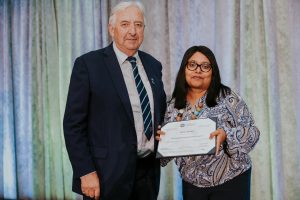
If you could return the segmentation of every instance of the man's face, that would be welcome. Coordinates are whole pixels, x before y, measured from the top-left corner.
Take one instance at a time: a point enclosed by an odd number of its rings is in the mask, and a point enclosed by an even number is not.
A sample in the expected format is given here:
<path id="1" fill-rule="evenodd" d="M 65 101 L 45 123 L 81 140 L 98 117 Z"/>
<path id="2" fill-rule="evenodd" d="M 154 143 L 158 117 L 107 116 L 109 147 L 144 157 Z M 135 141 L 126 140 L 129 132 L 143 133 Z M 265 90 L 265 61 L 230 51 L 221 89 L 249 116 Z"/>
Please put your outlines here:
<path id="1" fill-rule="evenodd" d="M 115 43 L 118 48 L 127 55 L 131 56 L 137 51 L 141 44 L 144 38 L 144 19 L 143 15 L 139 10 L 139 9 L 134 6 L 130 6 L 124 10 L 122 10 L 116 13 L 115 24 L 109 24 L 109 32 Z"/>

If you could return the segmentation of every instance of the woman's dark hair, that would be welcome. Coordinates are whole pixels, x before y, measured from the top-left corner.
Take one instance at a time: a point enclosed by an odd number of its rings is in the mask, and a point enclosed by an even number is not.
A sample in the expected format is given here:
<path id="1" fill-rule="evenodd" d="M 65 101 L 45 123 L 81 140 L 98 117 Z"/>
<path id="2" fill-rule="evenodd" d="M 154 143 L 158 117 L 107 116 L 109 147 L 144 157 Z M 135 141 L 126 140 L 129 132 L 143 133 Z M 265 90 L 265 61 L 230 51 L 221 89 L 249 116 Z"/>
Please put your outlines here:
<path id="1" fill-rule="evenodd" d="M 185 69 L 189 59 L 195 54 L 193 53 L 199 52 L 206 56 L 209 60 L 211 64 L 212 70 L 212 77 L 210 85 L 207 91 L 206 104 L 208 107 L 212 107 L 216 105 L 217 105 L 217 99 L 220 94 L 224 97 L 231 92 L 231 89 L 221 83 L 221 79 L 217 62 L 213 53 L 208 47 L 204 46 L 191 46 L 185 53 L 182 60 L 180 68 L 178 72 L 173 93 L 172 94 L 172 99 L 175 99 L 175 108 L 180 109 L 185 107 L 186 105 L 186 98 L 189 87 L 186 81 L 185 74 Z"/>

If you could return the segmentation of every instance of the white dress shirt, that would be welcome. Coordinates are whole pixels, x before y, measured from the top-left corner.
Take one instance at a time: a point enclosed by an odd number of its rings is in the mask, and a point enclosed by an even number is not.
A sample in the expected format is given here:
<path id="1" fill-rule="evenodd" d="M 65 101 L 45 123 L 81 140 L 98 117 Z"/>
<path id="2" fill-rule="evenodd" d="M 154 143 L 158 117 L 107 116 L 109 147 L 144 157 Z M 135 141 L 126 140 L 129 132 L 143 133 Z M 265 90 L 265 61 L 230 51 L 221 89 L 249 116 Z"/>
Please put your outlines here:
<path id="1" fill-rule="evenodd" d="M 136 86 L 134 77 L 133 75 L 132 66 L 130 62 L 126 60 L 128 56 L 119 50 L 113 42 L 113 48 L 118 60 L 124 79 L 128 93 L 133 113 L 136 132 L 137 138 L 137 143 L 138 141 L 137 147 L 138 157 L 144 157 L 154 151 L 154 132 L 152 135 L 151 139 L 148 141 L 144 132 L 144 128 L 142 112 L 139 96 Z M 139 56 L 137 52 L 132 56 L 135 57 L 137 61 L 137 65 L 140 76 L 147 92 L 149 98 L 152 117 L 152 123 L 153 121 L 153 110 L 154 106 L 152 89 L 147 76 Z"/>

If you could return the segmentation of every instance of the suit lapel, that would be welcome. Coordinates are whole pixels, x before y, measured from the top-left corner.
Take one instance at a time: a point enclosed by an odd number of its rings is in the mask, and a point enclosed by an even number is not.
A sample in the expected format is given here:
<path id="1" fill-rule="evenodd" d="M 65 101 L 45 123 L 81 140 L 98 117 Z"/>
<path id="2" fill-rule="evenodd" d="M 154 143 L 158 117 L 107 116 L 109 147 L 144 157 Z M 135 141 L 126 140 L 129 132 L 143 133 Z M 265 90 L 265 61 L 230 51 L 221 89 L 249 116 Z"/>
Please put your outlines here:
<path id="1" fill-rule="evenodd" d="M 129 117 L 132 124 L 134 125 L 134 122 L 133 113 L 128 93 L 127 89 L 121 69 L 114 51 L 113 50 L 112 44 L 111 44 L 104 50 L 105 58 L 104 56 L 105 65 L 109 72 L 113 83 L 117 91 L 127 113 Z"/>

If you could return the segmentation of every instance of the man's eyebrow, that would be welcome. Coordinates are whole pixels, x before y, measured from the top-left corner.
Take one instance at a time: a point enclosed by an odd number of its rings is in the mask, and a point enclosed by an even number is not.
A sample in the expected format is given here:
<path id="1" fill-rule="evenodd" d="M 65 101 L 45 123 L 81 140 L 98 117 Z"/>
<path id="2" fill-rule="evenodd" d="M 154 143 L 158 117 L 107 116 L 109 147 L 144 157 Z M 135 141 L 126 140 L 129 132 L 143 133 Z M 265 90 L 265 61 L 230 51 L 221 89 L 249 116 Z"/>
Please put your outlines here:
<path id="1" fill-rule="evenodd" d="M 144 22 L 140 20 L 136 20 L 136 21 L 133 22 L 135 23 L 144 23 Z M 128 20 L 121 20 L 120 23 L 125 22 L 131 23 L 130 22 L 129 20 Z"/>

